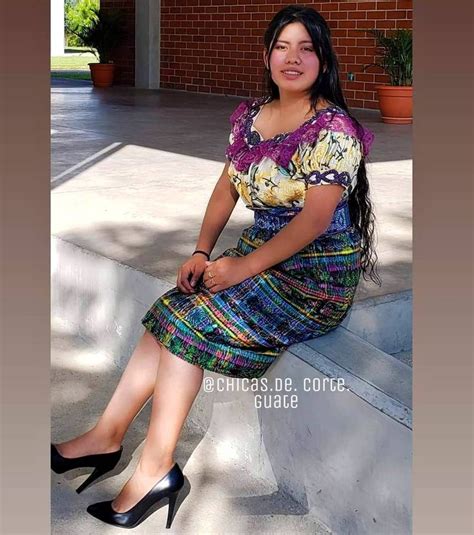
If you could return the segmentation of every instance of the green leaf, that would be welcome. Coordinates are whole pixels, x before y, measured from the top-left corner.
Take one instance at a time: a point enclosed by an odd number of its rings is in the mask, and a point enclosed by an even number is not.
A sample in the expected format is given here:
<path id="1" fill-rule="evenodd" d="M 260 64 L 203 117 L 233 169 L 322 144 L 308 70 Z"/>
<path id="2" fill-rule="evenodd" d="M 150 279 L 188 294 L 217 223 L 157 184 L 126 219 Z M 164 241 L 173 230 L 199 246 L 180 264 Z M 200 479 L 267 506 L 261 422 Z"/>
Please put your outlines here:
<path id="1" fill-rule="evenodd" d="M 378 29 L 370 29 L 366 32 L 375 38 L 377 58 L 375 62 L 363 67 L 363 71 L 372 66 L 376 66 L 381 69 L 389 76 L 391 85 L 396 86 L 411 86 L 413 77 L 412 54 L 412 31 L 407 29 L 400 29 L 392 31 L 387 34 L 383 31 Z"/>
<path id="2" fill-rule="evenodd" d="M 89 48 L 93 51 L 100 63 L 109 63 L 112 59 L 112 54 L 115 48 L 119 45 L 125 34 L 123 25 L 125 16 L 123 11 L 119 10 L 106 10 L 101 9 L 95 5 L 96 0 L 82 0 L 82 18 L 66 18 L 66 24 L 69 32 L 73 35 L 77 37 L 81 45 Z"/>

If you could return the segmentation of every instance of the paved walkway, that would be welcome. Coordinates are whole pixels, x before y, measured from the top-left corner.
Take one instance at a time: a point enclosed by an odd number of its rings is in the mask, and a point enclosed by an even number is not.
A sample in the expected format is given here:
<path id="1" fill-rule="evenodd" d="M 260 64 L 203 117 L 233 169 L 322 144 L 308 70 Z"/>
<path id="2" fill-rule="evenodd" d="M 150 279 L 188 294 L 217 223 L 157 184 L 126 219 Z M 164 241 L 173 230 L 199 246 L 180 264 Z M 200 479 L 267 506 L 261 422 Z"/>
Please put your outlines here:
<path id="1" fill-rule="evenodd" d="M 154 91 L 117 87 L 107 90 L 94 89 L 88 81 L 53 79 L 52 84 L 52 175 L 51 228 L 54 235 L 109 258 L 174 284 L 178 267 L 194 249 L 209 196 L 222 170 L 229 131 L 229 116 L 241 99 L 237 98 L 162 90 Z M 380 288 L 371 282 L 361 281 L 356 300 L 411 289 L 411 227 L 412 203 L 411 126 L 384 125 L 376 111 L 358 110 L 355 115 L 377 135 L 368 167 L 375 210 L 378 222 L 378 253 L 383 284 Z M 226 248 L 235 246 L 243 228 L 253 223 L 252 213 L 239 201 L 213 252 L 213 258 Z"/>

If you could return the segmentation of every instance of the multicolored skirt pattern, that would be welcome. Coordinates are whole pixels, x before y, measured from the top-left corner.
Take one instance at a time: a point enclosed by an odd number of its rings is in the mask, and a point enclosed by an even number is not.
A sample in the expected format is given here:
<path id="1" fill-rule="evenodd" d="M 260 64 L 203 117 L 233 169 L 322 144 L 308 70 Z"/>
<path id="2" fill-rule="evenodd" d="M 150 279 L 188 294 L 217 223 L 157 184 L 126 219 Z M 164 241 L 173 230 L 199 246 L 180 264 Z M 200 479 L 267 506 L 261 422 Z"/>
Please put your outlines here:
<path id="1" fill-rule="evenodd" d="M 160 296 L 141 320 L 142 324 L 173 354 L 204 369 L 233 377 L 257 378 L 262 376 L 282 352 L 293 344 L 320 336 L 336 328 L 346 316 L 352 304 L 360 275 L 360 235 L 350 223 L 347 203 L 336 210 L 332 223 L 325 233 L 290 258 L 236 285 L 212 294 L 200 279 L 194 294 L 183 294 L 175 287 Z M 236 247 L 228 249 L 213 260 L 226 256 L 245 256 L 275 235 L 298 211 L 285 208 L 255 210 L 254 225 L 244 229 Z"/>

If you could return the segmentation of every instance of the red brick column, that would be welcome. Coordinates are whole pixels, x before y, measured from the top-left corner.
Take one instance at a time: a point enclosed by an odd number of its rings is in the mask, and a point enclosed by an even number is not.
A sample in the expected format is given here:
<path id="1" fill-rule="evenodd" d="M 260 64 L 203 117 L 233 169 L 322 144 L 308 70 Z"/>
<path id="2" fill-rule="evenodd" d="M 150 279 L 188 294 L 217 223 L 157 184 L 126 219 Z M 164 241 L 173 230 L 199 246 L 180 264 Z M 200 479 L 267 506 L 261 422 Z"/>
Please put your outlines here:
<path id="1" fill-rule="evenodd" d="M 135 83 L 135 0 L 100 0 L 100 7 L 106 10 L 111 8 L 115 9 L 117 8 L 125 11 L 125 38 L 123 44 L 120 45 L 114 53 L 114 63 L 117 65 L 116 70 L 115 83 L 118 85 L 124 85 L 133 86 Z"/>

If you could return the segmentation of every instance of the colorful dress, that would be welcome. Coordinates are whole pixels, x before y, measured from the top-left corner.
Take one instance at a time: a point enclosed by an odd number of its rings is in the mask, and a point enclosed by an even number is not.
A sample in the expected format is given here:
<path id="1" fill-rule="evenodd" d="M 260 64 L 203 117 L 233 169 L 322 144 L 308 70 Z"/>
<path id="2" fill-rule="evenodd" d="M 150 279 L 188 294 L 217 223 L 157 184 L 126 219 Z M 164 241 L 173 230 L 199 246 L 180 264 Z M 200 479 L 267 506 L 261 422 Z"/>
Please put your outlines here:
<path id="1" fill-rule="evenodd" d="M 344 188 L 343 195 L 328 229 L 311 243 L 289 258 L 229 288 L 212 294 L 200 279 L 194 294 L 184 294 L 174 287 L 159 297 L 142 319 L 142 324 L 173 354 L 204 369 L 234 377 L 260 378 L 282 352 L 290 345 L 320 336 L 337 327 L 346 316 L 351 306 L 360 276 L 360 235 L 351 224 L 347 199 L 356 184 L 358 169 L 362 156 L 367 154 L 373 139 L 371 132 L 356 125 L 344 110 L 336 106 L 317 112 L 296 130 L 264 141 L 254 126 L 255 117 L 269 100 L 269 96 L 242 102 L 231 116 L 231 130 L 226 155 L 230 162 L 229 177 L 247 207 L 254 211 L 254 224 L 244 229 L 235 247 L 227 249 L 213 260 L 226 256 L 237 257 L 247 255 L 272 237 L 302 209 L 307 188 L 328 184 L 341 184 Z"/>

